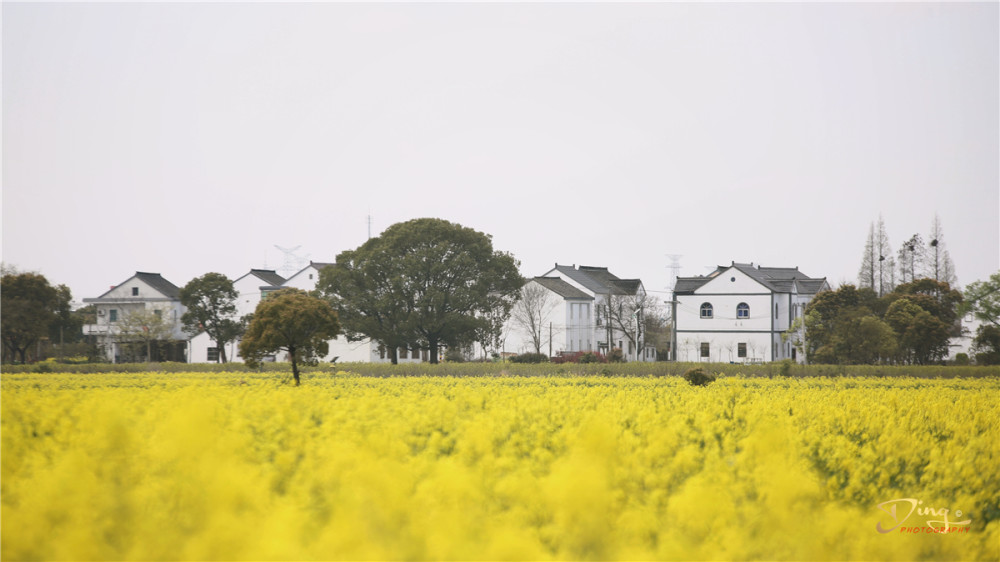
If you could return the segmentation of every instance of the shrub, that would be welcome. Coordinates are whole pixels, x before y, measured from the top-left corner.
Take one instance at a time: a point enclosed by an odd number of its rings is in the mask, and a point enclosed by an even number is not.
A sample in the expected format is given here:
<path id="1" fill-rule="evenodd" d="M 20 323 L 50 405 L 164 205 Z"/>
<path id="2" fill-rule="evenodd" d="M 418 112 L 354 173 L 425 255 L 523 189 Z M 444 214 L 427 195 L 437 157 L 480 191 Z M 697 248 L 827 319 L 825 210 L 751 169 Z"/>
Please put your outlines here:
<path id="1" fill-rule="evenodd" d="M 607 361 L 614 363 L 621 363 L 625 362 L 624 354 L 620 348 L 614 348 L 607 354 Z"/>
<path id="2" fill-rule="evenodd" d="M 587 352 L 580 355 L 578 361 L 580 363 L 607 363 L 607 360 L 601 353 Z"/>
<path id="3" fill-rule="evenodd" d="M 513 363 L 544 363 L 549 361 L 549 358 L 544 353 L 525 353 L 513 356 L 509 359 Z"/>
<path id="4" fill-rule="evenodd" d="M 954 363 L 955 365 L 966 366 L 970 364 L 970 359 L 967 353 L 959 353 L 955 355 Z"/>
<path id="5" fill-rule="evenodd" d="M 715 381 L 715 376 L 707 375 L 701 367 L 696 367 L 685 372 L 683 376 L 685 380 L 694 386 L 705 386 L 710 383 Z"/>

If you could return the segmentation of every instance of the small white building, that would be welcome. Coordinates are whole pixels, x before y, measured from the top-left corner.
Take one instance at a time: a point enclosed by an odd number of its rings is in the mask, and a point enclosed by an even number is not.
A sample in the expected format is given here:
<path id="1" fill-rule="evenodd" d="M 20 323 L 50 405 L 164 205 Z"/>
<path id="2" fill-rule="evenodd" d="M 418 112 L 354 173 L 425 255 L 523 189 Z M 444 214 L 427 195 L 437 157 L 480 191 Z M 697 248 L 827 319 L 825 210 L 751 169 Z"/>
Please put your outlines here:
<path id="1" fill-rule="evenodd" d="M 811 278 L 795 268 L 764 267 L 732 262 L 731 266 L 720 266 L 707 276 L 677 278 L 674 290 L 675 302 L 672 316 L 675 320 L 674 347 L 677 361 L 693 361 L 749 363 L 789 359 L 804 363 L 805 359 L 790 343 L 782 341 L 782 335 L 804 311 L 806 305 L 818 292 L 831 289 L 825 278 Z"/>
<path id="2" fill-rule="evenodd" d="M 179 288 L 158 273 L 136 272 L 133 276 L 111 288 L 99 297 L 83 299 L 84 303 L 95 306 L 97 323 L 82 326 L 84 335 L 93 337 L 108 359 L 112 362 L 153 359 L 182 362 L 187 361 L 186 345 L 187 335 L 183 331 L 180 319 L 185 310 L 179 299 Z M 122 344 L 123 326 L 129 323 L 128 316 L 137 313 L 151 313 L 165 324 L 168 331 L 153 351 L 154 357 L 130 357 Z"/>

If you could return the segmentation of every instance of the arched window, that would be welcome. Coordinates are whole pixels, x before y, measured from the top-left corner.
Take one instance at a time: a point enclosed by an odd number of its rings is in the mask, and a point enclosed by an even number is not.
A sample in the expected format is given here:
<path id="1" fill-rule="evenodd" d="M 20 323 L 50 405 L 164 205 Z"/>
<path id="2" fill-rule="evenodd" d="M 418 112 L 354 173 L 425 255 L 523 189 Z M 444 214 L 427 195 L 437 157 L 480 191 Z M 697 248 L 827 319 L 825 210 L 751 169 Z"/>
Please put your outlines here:
<path id="1" fill-rule="evenodd" d="M 703 318 L 709 318 L 707 319 L 713 318 L 713 306 L 709 303 L 706 302 L 701 305 L 700 310 L 700 317 Z"/>
<path id="2" fill-rule="evenodd" d="M 747 303 L 742 302 L 737 305 L 737 319 L 745 319 L 749 318 L 750 314 L 750 309 Z"/>

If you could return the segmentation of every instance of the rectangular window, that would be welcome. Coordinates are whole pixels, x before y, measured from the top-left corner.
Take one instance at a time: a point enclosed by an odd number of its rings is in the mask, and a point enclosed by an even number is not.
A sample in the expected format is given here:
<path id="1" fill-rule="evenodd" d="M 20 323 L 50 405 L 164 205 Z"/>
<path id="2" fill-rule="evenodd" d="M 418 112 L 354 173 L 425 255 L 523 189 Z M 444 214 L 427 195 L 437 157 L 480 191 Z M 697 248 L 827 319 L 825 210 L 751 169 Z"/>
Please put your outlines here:
<path id="1" fill-rule="evenodd" d="M 425 350 L 421 350 L 421 357 L 424 362 L 430 361 L 429 360 L 429 354 L 428 350 L 424 349 Z"/>
<path id="2" fill-rule="evenodd" d="M 133 296 L 138 296 L 139 294 L 139 288 L 137 287 L 133 287 L 131 290 L 132 297 Z"/>
<path id="3" fill-rule="evenodd" d="M 386 348 L 382 345 L 380 345 L 378 349 L 380 357 L 380 359 L 385 359 L 386 357 Z"/>
<path id="4" fill-rule="evenodd" d="M 407 350 L 405 347 L 402 347 L 398 348 L 398 359 L 407 359 Z"/>
<path id="5" fill-rule="evenodd" d="M 700 345 L 700 356 L 703 358 L 709 358 L 710 351 L 709 342 L 702 342 Z"/>
<path id="6" fill-rule="evenodd" d="M 218 362 L 219 358 L 219 351 L 217 347 L 208 347 L 207 350 L 207 362 Z"/>
<path id="7" fill-rule="evenodd" d="M 109 312 L 109 322 L 116 322 L 118 319 L 118 313 L 117 309 L 110 309 Z"/>
<path id="8" fill-rule="evenodd" d="M 155 316 L 158 318 L 162 318 L 162 310 L 158 309 L 157 309 L 153 311 Z"/>
<path id="9" fill-rule="evenodd" d="M 747 344 L 745 343 L 738 343 L 738 357 L 741 358 L 746 358 L 747 356 Z"/>

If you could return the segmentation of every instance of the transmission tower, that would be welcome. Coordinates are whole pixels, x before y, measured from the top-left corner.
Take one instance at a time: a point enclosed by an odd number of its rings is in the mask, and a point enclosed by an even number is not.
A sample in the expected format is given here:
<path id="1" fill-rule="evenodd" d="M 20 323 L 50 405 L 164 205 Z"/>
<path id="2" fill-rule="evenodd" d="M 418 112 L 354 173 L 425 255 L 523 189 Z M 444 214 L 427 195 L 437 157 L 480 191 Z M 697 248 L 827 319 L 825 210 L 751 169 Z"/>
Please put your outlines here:
<path id="1" fill-rule="evenodd" d="M 667 257 L 669 258 L 671 263 L 667 267 L 670 273 L 668 289 L 672 294 L 674 290 L 677 278 L 680 272 L 681 267 L 680 262 L 682 255 L 668 254 Z"/>
<path id="2" fill-rule="evenodd" d="M 283 252 L 284 256 L 283 266 L 278 271 L 284 277 L 288 277 L 304 268 L 309 262 L 309 255 L 301 256 L 295 253 L 302 247 L 301 245 L 291 248 L 287 248 L 276 245 L 274 247 Z"/>

